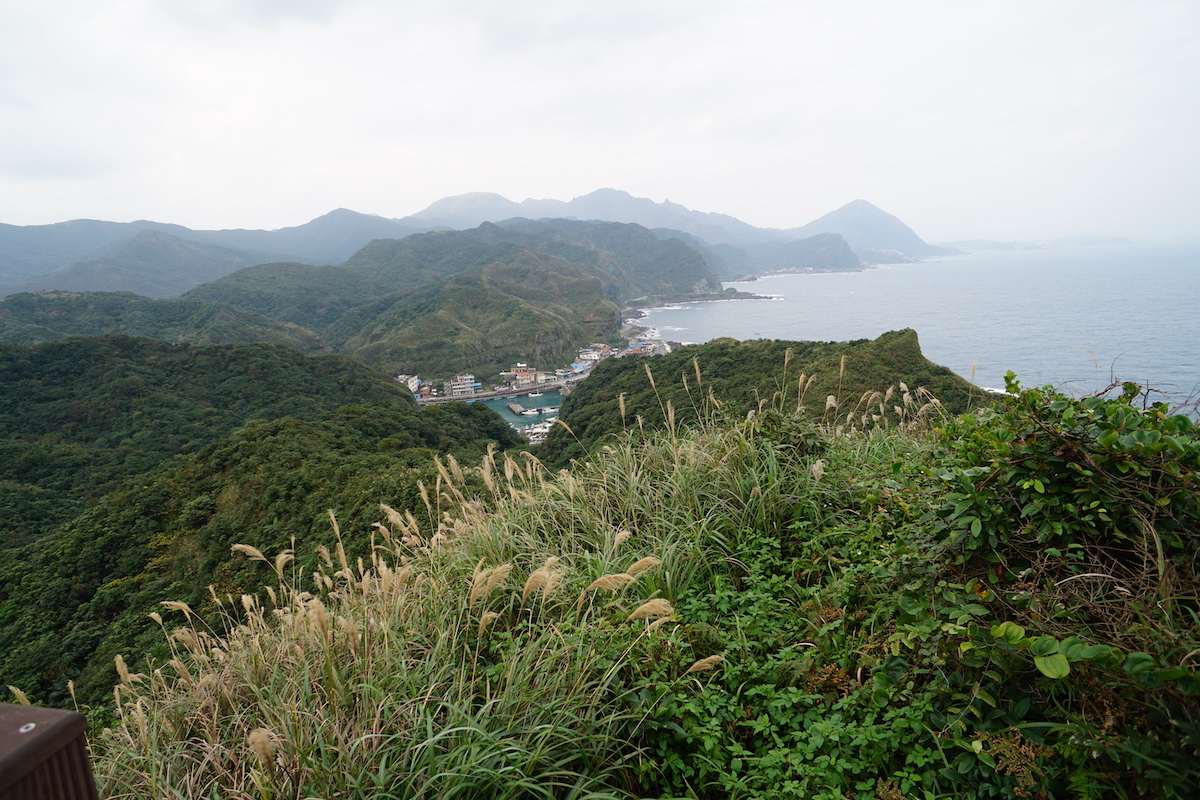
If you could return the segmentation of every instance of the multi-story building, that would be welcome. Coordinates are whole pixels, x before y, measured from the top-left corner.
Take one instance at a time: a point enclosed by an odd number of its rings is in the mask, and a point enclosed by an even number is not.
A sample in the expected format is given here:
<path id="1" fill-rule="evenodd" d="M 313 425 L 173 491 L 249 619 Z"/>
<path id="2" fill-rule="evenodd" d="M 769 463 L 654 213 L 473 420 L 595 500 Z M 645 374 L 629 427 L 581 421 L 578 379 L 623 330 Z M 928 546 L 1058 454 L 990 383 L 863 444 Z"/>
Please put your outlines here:
<path id="1" fill-rule="evenodd" d="M 501 375 L 508 385 L 515 389 L 521 389 L 532 385 L 538 382 L 538 374 L 536 370 L 531 368 L 526 363 L 517 363 L 509 370 L 502 372 Z"/>
<path id="2" fill-rule="evenodd" d="M 450 396 L 465 396 L 474 394 L 481 384 L 477 382 L 473 374 L 457 375 L 454 379 L 446 382 L 445 387 L 446 394 Z"/>

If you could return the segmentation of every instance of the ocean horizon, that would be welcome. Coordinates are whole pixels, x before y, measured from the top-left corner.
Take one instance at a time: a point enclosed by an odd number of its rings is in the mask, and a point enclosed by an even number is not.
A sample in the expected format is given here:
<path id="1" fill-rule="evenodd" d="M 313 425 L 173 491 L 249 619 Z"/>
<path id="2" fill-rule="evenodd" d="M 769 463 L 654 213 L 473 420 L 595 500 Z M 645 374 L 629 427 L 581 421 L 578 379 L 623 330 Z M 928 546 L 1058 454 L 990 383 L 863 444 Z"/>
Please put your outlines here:
<path id="1" fill-rule="evenodd" d="M 916 329 L 924 356 L 984 388 L 1003 389 L 1005 372 L 1012 370 L 1024 386 L 1054 385 L 1073 395 L 1091 394 L 1117 381 L 1133 381 L 1153 389 L 1157 398 L 1180 404 L 1200 391 L 1200 243 L 1147 245 L 1130 243 L 1031 250 L 985 251 L 869 268 L 852 272 L 775 274 L 744 282 L 725 282 L 725 286 L 771 298 L 688 303 L 647 309 L 637 324 L 652 328 L 659 339 L 697 344 L 719 337 L 813 341 L 846 341 L 874 338 L 890 330 Z"/>

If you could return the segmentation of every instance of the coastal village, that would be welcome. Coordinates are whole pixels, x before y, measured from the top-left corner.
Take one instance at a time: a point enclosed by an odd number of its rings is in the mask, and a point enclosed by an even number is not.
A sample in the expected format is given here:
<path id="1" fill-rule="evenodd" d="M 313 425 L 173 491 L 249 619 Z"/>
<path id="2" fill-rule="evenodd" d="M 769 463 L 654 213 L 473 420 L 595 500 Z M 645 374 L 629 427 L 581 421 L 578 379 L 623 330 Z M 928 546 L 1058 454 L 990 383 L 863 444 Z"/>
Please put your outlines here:
<path id="1" fill-rule="evenodd" d="M 564 397 L 569 394 L 574 384 L 586 377 L 596 365 L 607 358 L 629 356 L 643 356 L 670 353 L 672 344 L 659 339 L 641 337 L 648 329 L 629 325 L 624 333 L 630 337 L 624 349 L 604 343 L 593 343 L 581 348 L 575 359 L 567 366 L 547 371 L 520 361 L 499 374 L 503 382 L 486 387 L 472 374 L 460 374 L 448 379 L 423 380 L 419 375 L 399 374 L 395 379 L 408 387 L 420 405 L 454 402 L 473 402 L 520 397 L 538 398 L 549 392 L 558 392 Z M 505 407 L 515 416 L 537 418 L 526 424 L 512 424 L 515 429 L 535 444 L 544 440 L 557 420 L 558 406 L 525 406 L 510 401 Z"/>

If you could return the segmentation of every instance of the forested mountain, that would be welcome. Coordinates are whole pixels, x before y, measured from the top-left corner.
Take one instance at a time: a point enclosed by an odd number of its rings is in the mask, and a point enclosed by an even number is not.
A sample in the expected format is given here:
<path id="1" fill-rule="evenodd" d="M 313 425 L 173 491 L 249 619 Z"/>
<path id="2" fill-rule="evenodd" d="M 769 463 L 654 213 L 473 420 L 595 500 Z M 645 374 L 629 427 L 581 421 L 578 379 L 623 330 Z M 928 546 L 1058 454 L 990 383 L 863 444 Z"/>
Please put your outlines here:
<path id="1" fill-rule="evenodd" d="M 806 238 L 788 241 L 779 241 L 748 245 L 744 249 L 757 271 L 813 271 L 817 272 L 836 271 L 861 268 L 860 258 L 842 236 L 835 233 L 820 233 Z"/>
<path id="2" fill-rule="evenodd" d="M 754 253 L 759 245 L 791 243 L 823 233 L 841 235 L 859 255 L 876 262 L 951 252 L 927 244 L 899 220 L 864 201 L 856 201 L 805 226 L 788 230 L 760 229 L 727 215 L 694 211 L 670 202 L 659 203 L 612 189 L 602 189 L 570 201 L 532 200 L 516 203 L 485 192 L 442 199 L 416 215 L 396 220 L 339 209 L 302 225 L 274 230 L 194 230 L 178 225 L 146 221 L 123 223 L 83 220 L 36 226 L 0 225 L 0 294 L 45 289 L 130 291 L 150 297 L 169 297 L 247 265 L 277 262 L 340 264 L 373 240 L 397 239 L 438 228 L 472 228 L 484 222 L 501 223 L 510 231 L 517 227 L 513 218 L 539 219 L 562 228 L 562 219 L 632 224 L 669 231 L 704 253 L 710 270 L 722 277 L 736 277 L 778 269 L 822 270 L 856 268 L 858 263 L 843 256 L 832 260 L 825 239 L 794 247 L 767 249 L 762 265 Z"/>
<path id="3" fill-rule="evenodd" d="M 658 238 L 666 240 L 677 239 L 700 253 L 709 267 L 717 277 L 723 280 L 734 280 L 754 275 L 760 268 L 744 249 L 725 244 L 709 245 L 697 237 L 682 231 L 657 227 L 653 232 Z M 857 267 L 857 258 L 854 263 Z"/>
<path id="4" fill-rule="evenodd" d="M 401 221 L 341 208 L 330 212 L 301 225 L 271 230 L 241 230 L 193 231 L 180 235 L 194 240 L 231 248 L 282 253 L 309 263 L 340 263 L 351 256 L 369 242 L 377 239 L 402 238 L 412 234 L 430 230 L 431 226 L 406 224 Z"/>
<path id="5" fill-rule="evenodd" d="M 190 241 L 159 231 L 139 231 L 132 238 L 113 245 L 94 257 L 73 264 L 65 269 L 7 285 L 2 289 L 7 294 L 43 290 L 78 291 L 125 291 L 153 298 L 175 297 L 194 287 L 242 268 L 271 259 L 271 254 L 237 250 Z"/>
<path id="6" fill-rule="evenodd" d="M 519 217 L 534 219 L 553 218 L 606 221 L 638 224 L 648 228 L 666 228 L 683 231 L 711 243 L 741 243 L 771 240 L 772 234 L 724 214 L 694 211 L 668 201 L 660 203 L 644 198 L 637 198 L 624 191 L 603 188 L 569 201 L 528 199 L 518 204 L 497 194 L 481 192 L 444 198 L 415 214 L 405 218 L 401 222 L 456 228 L 471 228 L 486 222 L 496 223 Z"/>
<path id="7" fill-rule="evenodd" d="M 0 301 L 0 341 L 31 343 L 78 335 L 123 333 L 181 342 L 264 341 L 289 345 L 306 352 L 328 351 L 351 355 L 382 371 L 447 375 L 468 370 L 489 377 L 519 359 L 549 366 L 567 363 L 582 344 L 615 340 L 619 326 L 619 303 L 640 297 L 685 297 L 720 291 L 720 284 L 701 253 L 679 240 L 628 224 L 512 220 L 501 226 L 485 224 L 471 231 L 446 231 L 373 241 L 340 267 L 278 262 L 248 267 L 192 290 L 181 299 L 153 301 L 127 293 L 26 292 Z"/>
<path id="8" fill-rule="evenodd" d="M 317 332 L 330 347 L 384 371 L 447 374 L 466 370 L 481 376 L 494 375 L 515 360 L 565 363 L 577 348 L 592 341 L 613 339 L 619 330 L 618 303 L 648 295 L 687 296 L 718 291 L 721 285 L 700 254 L 677 239 L 663 240 L 641 226 L 612 223 L 513 220 L 502 226 L 485 224 L 468 231 L 443 231 L 372 242 L 340 267 L 293 264 L 258 265 L 188 292 L 186 300 L 228 303 Z"/>
<path id="9" fill-rule="evenodd" d="M 223 303 L 180 300 L 154 300 L 125 292 L 81 292 L 48 291 L 12 295 L 0 300 L 0 342 L 28 345 L 75 336 L 97 336 L 109 334 L 123 334 L 176 343 L 211 344 L 254 342 L 282 345 L 307 353 L 317 353 L 329 350 L 314 333 L 289 323 L 281 323 L 250 311 Z"/>
<path id="10" fill-rule="evenodd" d="M 394 220 L 338 209 L 302 225 L 274 230 L 192 230 L 183 226 L 142 220 L 130 223 L 78 220 L 47 225 L 17 226 L 0 224 L 0 294 L 41 289 L 108 290 L 132 291 L 149 296 L 168 297 L 248 265 L 290 259 L 308 263 L 340 263 L 373 239 L 403 237 L 429 228 L 413 227 Z"/>
<path id="11" fill-rule="evenodd" d="M 631 428 L 660 429 L 671 419 L 685 425 L 708 413 L 724 418 L 743 418 L 762 403 L 800 410 L 805 417 L 862 427 L 877 416 L 911 415 L 935 397 L 944 413 L 960 413 L 982 392 L 948 369 L 928 361 L 921 352 L 916 331 L 904 330 L 884 334 L 875 340 L 847 342 L 806 342 L 718 339 L 699 345 L 684 346 L 663 357 L 610 359 L 602 363 L 565 400 L 559 416 L 567 425 L 553 427 L 546 442 L 538 448 L 540 458 L 559 468 L 597 448 L 607 437 Z"/>
<path id="12" fill-rule="evenodd" d="M 468 271 L 482 265 L 488 256 L 483 246 L 507 244 L 550 254 L 607 274 L 609 283 L 605 288 L 614 301 L 645 295 L 671 295 L 720 291 L 719 282 L 700 253 L 676 238 L 661 238 L 641 225 L 604 222 L 512 219 L 499 224 L 484 223 L 471 230 L 438 232 L 396 240 L 373 242 L 347 261 L 345 267 L 369 271 L 395 281 L 412 281 L 408 285 L 430 282 L 430 278 Z"/>
<path id="13" fill-rule="evenodd" d="M 76 508 L 114 489 L 121 480 L 148 469 L 174 454 L 193 452 L 227 434 L 250 419 L 272 419 L 285 416 L 311 420 L 344 405 L 385 402 L 414 406 L 408 390 L 349 359 L 333 356 L 307 357 L 289 348 L 260 343 L 204 346 L 176 345 L 123 335 L 54 341 L 32 347 L 0 345 L 0 483 L 13 498 L 25 490 L 56 493 L 55 513 Z M 6 537 L 27 537 L 39 528 L 14 524 L 11 516 L 0 520 Z"/>
<path id="14" fill-rule="evenodd" d="M 470 227 L 486 221 L 497 222 L 513 217 L 555 217 L 635 223 L 651 228 L 665 228 L 685 232 L 710 245 L 734 246 L 751 253 L 756 245 L 805 239 L 820 234 L 839 234 L 855 249 L 879 262 L 888 256 L 917 257 L 955 252 L 952 248 L 935 247 L 926 243 L 902 221 L 863 200 L 856 200 L 806 225 L 785 230 L 758 228 L 727 215 L 694 211 L 668 201 L 659 203 L 614 189 L 601 189 L 568 202 L 530 199 L 517 204 L 496 194 L 478 193 L 446 198 L 403 220 L 412 224 Z M 760 266 L 762 272 L 770 267 Z"/>
<path id="15" fill-rule="evenodd" d="M 275 548 L 287 547 L 294 536 L 310 553 L 316 542 L 333 543 L 326 509 L 363 525 L 382 501 L 429 518 L 415 480 L 437 483 L 431 454 L 439 451 L 475 461 L 489 445 L 512 446 L 520 439 L 496 414 L 481 406 L 417 409 L 407 389 L 351 360 L 335 356 L 307 357 L 287 348 L 264 345 L 186 346 L 118 336 L 55 342 L 31 348 L 0 346 L 0 545 L 0 684 L 25 685 L 44 701 L 62 701 L 67 678 L 95 701 L 112 688 L 112 657 L 118 652 L 144 652 L 133 644 L 153 634 L 146 616 L 162 598 L 180 598 L 204 610 L 207 585 L 238 594 L 254 581 L 229 565 L 231 546 L 253 529 L 256 540 Z"/>
<path id="16" fill-rule="evenodd" d="M 448 278 L 435 284 L 394 293 L 351 310 L 324 332 L 325 339 L 338 350 L 387 372 L 442 375 L 468 371 L 481 377 L 494 376 L 518 360 L 548 366 L 570 363 L 581 346 L 591 342 L 613 340 L 619 332 L 619 309 L 606 295 L 605 286 L 610 277 L 561 258 L 514 247 L 511 258 L 486 265 L 479 271 Z"/>
<path id="17" fill-rule="evenodd" d="M 721 290 L 719 280 L 701 251 L 677 237 L 663 236 L 640 225 L 611 222 L 584 222 L 561 219 L 511 219 L 497 226 L 484 224 L 475 230 L 480 238 L 495 242 L 506 241 L 555 255 L 578 263 L 591 265 L 612 276 L 612 283 L 608 290 L 614 300 L 623 301 L 640 296 L 704 294 Z"/>

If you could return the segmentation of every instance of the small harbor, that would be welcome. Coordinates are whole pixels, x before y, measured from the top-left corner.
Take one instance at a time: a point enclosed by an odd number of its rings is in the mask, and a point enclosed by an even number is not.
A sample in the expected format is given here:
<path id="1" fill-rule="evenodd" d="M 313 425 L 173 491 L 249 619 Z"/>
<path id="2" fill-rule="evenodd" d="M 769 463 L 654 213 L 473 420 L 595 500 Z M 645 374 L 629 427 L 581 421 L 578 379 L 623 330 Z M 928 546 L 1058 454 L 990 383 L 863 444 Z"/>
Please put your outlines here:
<path id="1" fill-rule="evenodd" d="M 511 396 L 481 401 L 494 410 L 519 432 L 535 443 L 544 439 L 550 427 L 557 418 L 563 400 L 561 392 L 549 391 L 515 397 Z"/>

